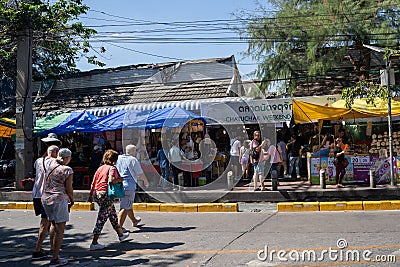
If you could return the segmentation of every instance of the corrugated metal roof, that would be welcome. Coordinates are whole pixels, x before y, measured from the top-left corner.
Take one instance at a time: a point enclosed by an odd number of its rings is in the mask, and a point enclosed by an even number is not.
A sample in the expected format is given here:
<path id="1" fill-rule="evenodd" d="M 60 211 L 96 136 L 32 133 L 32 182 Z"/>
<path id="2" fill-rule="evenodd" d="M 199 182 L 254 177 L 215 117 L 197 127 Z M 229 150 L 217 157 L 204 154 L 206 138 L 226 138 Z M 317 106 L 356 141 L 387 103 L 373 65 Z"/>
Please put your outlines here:
<path id="1" fill-rule="evenodd" d="M 123 68 L 111 69 L 107 72 L 103 71 L 95 72 L 91 75 L 83 74 L 79 76 L 57 81 L 50 93 L 46 96 L 38 99 L 34 103 L 33 110 L 38 112 L 38 116 L 58 110 L 65 112 L 80 109 L 89 109 L 95 107 L 109 107 L 127 104 L 181 101 L 214 98 L 220 98 L 244 95 L 244 91 L 236 70 L 229 67 L 235 65 L 234 57 L 226 58 L 180 62 L 172 66 L 168 65 L 161 65 L 156 69 L 155 65 L 147 65 L 148 70 L 142 66 L 138 68 Z M 158 73 L 149 77 L 154 71 L 158 71 Z"/>
<path id="2" fill-rule="evenodd" d="M 90 113 L 99 117 L 105 116 L 111 113 L 115 112 L 119 110 L 153 110 L 165 108 L 170 107 L 180 107 L 186 110 L 191 111 L 200 115 L 200 107 L 202 103 L 224 103 L 229 102 L 248 101 L 253 98 L 231 97 L 226 97 L 224 98 L 216 98 L 198 99 L 179 101 L 162 102 L 146 103 L 139 103 L 131 104 L 109 107 L 94 108 L 90 109 L 80 110 L 78 111 L 86 111 Z"/>

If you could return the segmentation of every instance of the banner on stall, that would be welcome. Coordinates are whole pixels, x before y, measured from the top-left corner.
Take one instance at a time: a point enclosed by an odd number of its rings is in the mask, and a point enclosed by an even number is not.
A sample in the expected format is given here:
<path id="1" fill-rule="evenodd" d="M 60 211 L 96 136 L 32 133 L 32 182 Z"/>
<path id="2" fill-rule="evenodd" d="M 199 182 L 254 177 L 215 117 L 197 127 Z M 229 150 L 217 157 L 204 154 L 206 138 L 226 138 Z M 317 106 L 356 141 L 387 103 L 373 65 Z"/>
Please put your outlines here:
<path id="1" fill-rule="evenodd" d="M 268 123 L 277 123 L 291 120 L 292 116 L 292 99 L 288 98 L 282 99 L 268 99 L 233 102 L 217 103 L 201 103 L 201 115 L 207 120 L 208 124 L 245 124 Z"/>
<path id="2" fill-rule="evenodd" d="M 369 184 L 369 172 L 372 167 L 374 170 L 374 176 L 376 184 L 385 184 L 390 183 L 390 167 L 389 158 L 380 158 L 377 156 L 371 156 L 367 155 L 361 156 L 350 155 L 352 156 L 346 156 L 350 164 L 346 168 L 346 173 L 342 182 L 345 184 L 348 183 L 352 183 Z M 321 168 L 327 169 L 327 184 L 335 184 L 336 169 L 333 164 L 333 157 L 310 157 L 310 168 L 311 184 L 319 184 L 319 172 Z M 396 158 L 394 172 L 399 179 L 400 162 L 399 158 Z"/>

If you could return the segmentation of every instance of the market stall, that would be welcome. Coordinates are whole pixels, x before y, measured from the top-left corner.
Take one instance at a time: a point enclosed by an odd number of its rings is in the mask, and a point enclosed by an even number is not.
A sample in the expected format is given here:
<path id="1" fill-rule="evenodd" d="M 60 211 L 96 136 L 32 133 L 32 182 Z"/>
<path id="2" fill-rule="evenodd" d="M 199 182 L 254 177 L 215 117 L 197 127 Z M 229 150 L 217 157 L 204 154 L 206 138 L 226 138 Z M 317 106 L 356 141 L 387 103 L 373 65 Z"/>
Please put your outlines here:
<path id="1" fill-rule="evenodd" d="M 158 164 L 153 156 L 161 147 L 168 151 L 171 145 L 171 140 L 175 139 L 179 140 L 180 149 L 185 152 L 186 159 L 182 163 L 185 175 L 186 181 L 185 185 L 192 186 L 195 184 L 192 179 L 196 178 L 201 170 L 198 166 L 201 162 L 199 151 L 199 144 L 204 137 L 205 120 L 200 116 L 179 107 L 171 107 L 153 111 L 146 114 L 131 113 L 127 113 L 124 118 L 122 134 L 122 140 L 123 144 L 134 143 L 138 148 L 138 156 L 146 175 L 151 180 L 150 183 L 154 185 L 158 183 L 159 175 L 155 176 L 154 173 L 159 172 Z M 197 164 L 192 163 L 196 161 Z"/>
<path id="2" fill-rule="evenodd" d="M 339 128 L 345 129 L 352 137 L 352 141 L 349 146 L 346 157 L 350 163 L 346 168 L 346 173 L 343 183 L 369 183 L 369 171 L 373 168 L 375 177 L 376 183 L 386 183 L 390 182 L 390 165 L 387 151 L 388 146 L 387 119 L 387 102 L 380 99 L 375 99 L 375 105 L 368 104 L 366 99 L 356 99 L 351 109 L 346 108 L 344 100 L 340 100 L 332 104 L 332 107 L 325 107 L 295 100 L 293 102 L 293 115 L 296 123 L 317 122 L 321 133 L 323 121 L 329 120 L 334 122 L 331 128 L 331 134 L 336 136 Z M 333 155 L 332 144 L 327 145 L 323 142 L 318 146 L 322 149 L 309 154 L 307 159 L 308 177 L 312 184 L 319 184 L 319 172 L 321 168 L 326 170 L 327 178 L 327 183 L 334 183 L 335 171 L 333 164 Z M 400 148 L 400 140 L 397 140 L 400 135 L 400 125 L 395 123 L 393 126 L 394 130 L 393 134 L 394 140 L 395 156 Z M 400 103 L 393 100 L 392 107 L 392 116 L 400 116 Z M 394 160 L 394 166 L 396 166 L 395 157 Z"/>

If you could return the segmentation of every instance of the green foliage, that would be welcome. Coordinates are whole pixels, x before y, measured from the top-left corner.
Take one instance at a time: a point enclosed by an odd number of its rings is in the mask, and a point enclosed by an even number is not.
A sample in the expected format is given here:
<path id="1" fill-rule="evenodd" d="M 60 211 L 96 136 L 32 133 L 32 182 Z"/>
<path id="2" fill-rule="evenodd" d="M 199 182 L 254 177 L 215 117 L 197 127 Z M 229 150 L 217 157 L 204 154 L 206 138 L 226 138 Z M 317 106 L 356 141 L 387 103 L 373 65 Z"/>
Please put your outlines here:
<path id="1" fill-rule="evenodd" d="M 243 23 L 243 27 L 237 29 L 243 39 L 248 40 L 248 49 L 244 54 L 259 62 L 256 74 L 257 78 L 264 81 L 261 89 L 267 88 L 269 82 L 279 79 L 294 79 L 301 74 L 308 76 L 310 80 L 317 75 L 324 75 L 326 71 L 338 66 L 345 60 L 350 60 L 354 67 L 354 73 L 362 80 L 367 80 L 369 76 L 371 51 L 362 45 L 371 44 L 383 47 L 398 47 L 400 42 L 400 29 L 399 25 L 400 11 L 400 0 L 364 0 L 360 1 L 348 0 L 267 0 L 273 11 L 266 9 L 261 3 L 258 9 L 262 15 L 243 12 L 236 15 Z M 359 50 L 359 55 L 357 59 L 351 57 L 348 53 L 349 48 Z"/>
<path id="2" fill-rule="evenodd" d="M 22 30 L 26 28 L 32 29 L 33 36 L 32 41 L 32 61 L 33 75 L 34 79 L 43 79 L 62 74 L 76 72 L 76 61 L 82 57 L 87 59 L 89 63 L 101 66 L 104 64 L 97 60 L 96 56 L 87 55 L 90 50 L 95 52 L 89 42 L 89 38 L 97 33 L 95 30 L 85 27 L 82 23 L 78 21 L 80 14 L 86 14 L 89 7 L 83 4 L 81 0 L 68 0 L 46 1 L 39 0 L 23 1 L 18 1 L 0 0 L 0 71 L 3 76 L 14 78 L 16 73 L 17 39 Z"/>
<path id="3" fill-rule="evenodd" d="M 375 99 L 377 98 L 388 99 L 388 91 L 386 86 L 381 86 L 371 82 L 363 81 L 359 81 L 354 87 L 346 88 L 342 89 L 342 97 L 345 101 L 346 108 L 351 108 L 354 102 L 354 98 L 361 98 L 359 97 L 366 98 L 367 104 L 375 105 Z"/>

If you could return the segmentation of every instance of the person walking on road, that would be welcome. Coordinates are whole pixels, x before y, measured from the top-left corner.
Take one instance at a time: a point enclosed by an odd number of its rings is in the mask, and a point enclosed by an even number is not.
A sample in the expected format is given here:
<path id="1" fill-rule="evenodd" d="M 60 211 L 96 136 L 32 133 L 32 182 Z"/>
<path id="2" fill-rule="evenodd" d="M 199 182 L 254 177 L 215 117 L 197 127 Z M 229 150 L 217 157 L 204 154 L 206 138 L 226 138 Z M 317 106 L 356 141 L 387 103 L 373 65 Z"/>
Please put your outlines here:
<path id="1" fill-rule="evenodd" d="M 47 177 L 46 178 L 41 200 L 49 221 L 55 225 L 55 233 L 53 245 L 53 251 L 52 258 L 50 262 L 50 267 L 61 266 L 67 264 L 68 260 L 59 257 L 59 253 L 62 243 L 64 234 L 64 230 L 66 222 L 69 221 L 69 204 L 71 207 L 74 203 L 73 189 L 72 185 L 73 181 L 73 171 L 71 167 L 67 166 L 71 159 L 71 151 L 65 147 L 59 150 L 57 158 L 50 166 L 46 173 Z"/>
<path id="2" fill-rule="evenodd" d="M 103 156 L 104 165 L 100 166 L 94 174 L 93 180 L 88 201 L 91 202 L 95 201 L 99 205 L 99 209 L 97 218 L 93 233 L 94 234 L 92 242 L 89 248 L 91 251 L 103 249 L 106 247 L 102 244 L 98 243 L 98 239 L 107 220 L 109 219 L 112 225 L 113 229 L 117 232 L 120 242 L 124 241 L 129 237 L 129 233 L 123 233 L 122 227 L 119 225 L 117 213 L 114 204 L 114 199 L 108 196 L 108 182 L 115 183 L 122 182 L 123 178 L 119 176 L 118 172 L 115 166 L 118 158 L 118 153 L 113 150 L 107 150 Z"/>
<path id="3" fill-rule="evenodd" d="M 37 241 L 34 252 L 32 254 L 32 260 L 41 259 L 47 257 L 48 255 L 42 248 L 42 244 L 48 232 L 50 233 L 50 242 L 51 250 L 53 250 L 54 234 L 54 226 L 49 221 L 43 207 L 41 200 L 44 184 L 45 184 L 46 172 L 57 156 L 59 149 L 56 145 L 50 145 L 43 156 L 39 158 L 35 161 L 34 166 L 36 173 L 35 180 L 32 192 L 32 196 L 35 214 L 36 216 L 41 215 L 41 218 Z"/>
<path id="4" fill-rule="evenodd" d="M 123 229 L 125 233 L 127 230 L 123 228 L 123 226 L 127 216 L 128 216 L 132 223 L 132 227 L 137 227 L 142 218 L 136 216 L 135 218 L 132 206 L 134 202 L 135 194 L 136 189 L 138 180 L 142 180 L 146 189 L 149 185 L 149 182 L 144 174 L 140 164 L 136 157 L 137 150 L 135 145 L 126 145 L 126 154 L 118 156 L 116 167 L 120 175 L 123 179 L 123 183 L 125 191 L 125 195 L 120 201 L 120 210 L 118 214 L 118 220 L 120 225 Z"/>

